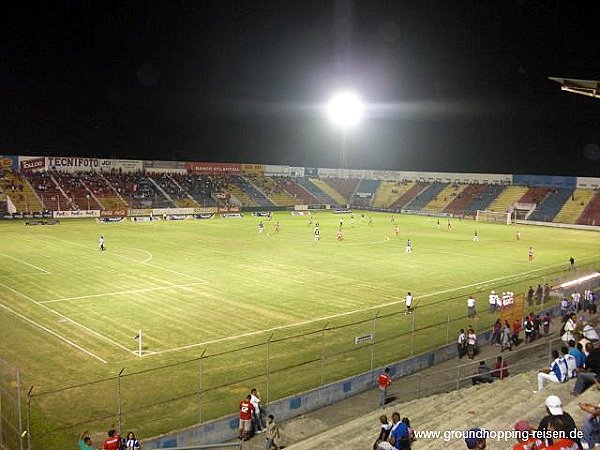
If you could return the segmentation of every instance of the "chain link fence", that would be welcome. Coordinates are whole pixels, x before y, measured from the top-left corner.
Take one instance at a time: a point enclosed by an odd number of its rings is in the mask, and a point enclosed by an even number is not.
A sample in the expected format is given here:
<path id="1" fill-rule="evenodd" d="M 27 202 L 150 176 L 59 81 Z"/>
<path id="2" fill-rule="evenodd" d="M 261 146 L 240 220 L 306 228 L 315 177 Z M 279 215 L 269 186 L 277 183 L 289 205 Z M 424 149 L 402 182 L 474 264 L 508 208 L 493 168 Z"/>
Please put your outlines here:
<path id="1" fill-rule="evenodd" d="M 19 369 L 5 361 L 0 359 L 0 448 L 11 450 L 23 450 L 23 432 L 21 394 L 22 381 Z"/>
<path id="2" fill-rule="evenodd" d="M 31 392 L 27 405 L 29 447 L 38 450 L 71 445 L 82 429 L 106 430 L 111 423 L 124 433 L 133 428 L 138 436 L 154 436 L 217 418 L 235 412 L 239 401 L 254 387 L 261 392 L 263 404 L 360 373 L 367 372 L 396 361 L 437 348 L 454 341 L 460 329 L 470 325 L 478 332 L 489 329 L 498 316 L 488 311 L 487 297 L 491 290 L 520 293 L 539 283 L 558 284 L 565 273 L 564 269 L 549 272 L 514 276 L 499 283 L 480 283 L 452 291 L 454 295 L 436 294 L 419 300 L 419 293 L 415 292 L 414 313 L 405 315 L 405 306 L 401 303 L 309 324 L 253 335 L 237 341 L 227 341 L 200 349 L 196 357 L 180 361 L 175 354 L 156 361 L 157 365 L 148 369 L 147 356 L 140 363 L 143 368 L 122 368 L 114 376 L 53 390 Z M 477 316 L 467 320 L 466 298 L 473 294 L 477 300 Z M 558 296 L 525 306 L 527 312 L 543 309 L 549 303 L 556 304 Z M 6 438 L 14 441 L 10 450 L 18 448 L 18 438 L 21 428 L 13 425 Z M 595 262 L 579 268 L 577 274 L 585 273 L 599 263 Z M 588 285 L 572 287 L 583 291 Z"/>

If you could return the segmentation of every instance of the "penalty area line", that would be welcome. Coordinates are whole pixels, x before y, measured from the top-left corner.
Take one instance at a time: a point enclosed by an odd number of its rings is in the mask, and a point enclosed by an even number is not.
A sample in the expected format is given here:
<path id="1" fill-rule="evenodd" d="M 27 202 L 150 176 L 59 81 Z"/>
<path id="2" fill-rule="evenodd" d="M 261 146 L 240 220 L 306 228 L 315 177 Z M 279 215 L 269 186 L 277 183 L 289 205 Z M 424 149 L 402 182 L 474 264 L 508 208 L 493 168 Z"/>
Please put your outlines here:
<path id="1" fill-rule="evenodd" d="M 90 356 L 105 364 L 108 362 L 90 351 L 78 345 L 56 332 L 23 315 L 15 311 L 11 308 L 1 303 L 0 302 L 0 307 L 26 322 L 52 335 L 61 340 L 69 345 Z"/>
<path id="2" fill-rule="evenodd" d="M 30 267 L 34 268 L 39 271 L 46 274 L 50 274 L 50 272 L 42 268 L 15 257 L 1 253 L 0 252 L 0 256 L 3 256 L 14 261 L 24 264 Z"/>
<path id="3" fill-rule="evenodd" d="M 342 312 L 328 316 L 303 321 L 240 334 L 234 336 L 230 336 L 168 349 L 155 351 L 146 356 L 151 356 L 182 351 L 212 344 L 224 342 L 241 338 L 254 336 L 280 330 L 292 328 L 342 317 L 405 303 L 404 299 L 399 300 L 355 310 Z M 458 291 L 468 288 L 479 286 L 485 286 L 490 283 L 510 279 L 515 277 L 515 275 L 507 275 L 509 276 L 500 277 L 488 280 L 430 293 L 415 297 L 414 301 L 418 302 L 422 299 Z M 521 273 L 520 275 L 526 275 L 564 265 L 562 263 L 544 267 Z M 583 260 L 588 258 L 580 258 Z"/>

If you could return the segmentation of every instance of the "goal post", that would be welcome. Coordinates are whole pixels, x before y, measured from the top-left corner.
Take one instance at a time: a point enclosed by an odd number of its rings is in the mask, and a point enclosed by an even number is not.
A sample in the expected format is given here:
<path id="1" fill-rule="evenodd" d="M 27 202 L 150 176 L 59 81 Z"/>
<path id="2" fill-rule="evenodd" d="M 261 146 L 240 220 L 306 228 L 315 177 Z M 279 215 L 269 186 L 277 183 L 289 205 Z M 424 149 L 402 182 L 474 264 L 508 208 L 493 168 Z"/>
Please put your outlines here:
<path id="1" fill-rule="evenodd" d="M 476 219 L 477 222 L 485 222 L 502 223 L 508 225 L 512 223 L 511 213 L 505 212 L 498 212 L 486 210 L 477 210 Z"/>

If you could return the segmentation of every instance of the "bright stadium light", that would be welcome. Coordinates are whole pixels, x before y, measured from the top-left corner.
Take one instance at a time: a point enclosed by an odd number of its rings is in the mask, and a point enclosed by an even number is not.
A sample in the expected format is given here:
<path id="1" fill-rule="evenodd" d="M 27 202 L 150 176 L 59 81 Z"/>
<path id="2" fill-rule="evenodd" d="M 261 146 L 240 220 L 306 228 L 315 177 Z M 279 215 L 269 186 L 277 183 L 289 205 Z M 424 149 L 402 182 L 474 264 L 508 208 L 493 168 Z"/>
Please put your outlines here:
<path id="1" fill-rule="evenodd" d="M 356 125 L 361 119 L 363 115 L 363 105 L 361 99 L 355 92 L 349 91 L 342 91 L 335 94 L 330 100 L 327 105 L 327 112 L 330 119 L 335 125 L 343 129 L 347 129 Z"/>

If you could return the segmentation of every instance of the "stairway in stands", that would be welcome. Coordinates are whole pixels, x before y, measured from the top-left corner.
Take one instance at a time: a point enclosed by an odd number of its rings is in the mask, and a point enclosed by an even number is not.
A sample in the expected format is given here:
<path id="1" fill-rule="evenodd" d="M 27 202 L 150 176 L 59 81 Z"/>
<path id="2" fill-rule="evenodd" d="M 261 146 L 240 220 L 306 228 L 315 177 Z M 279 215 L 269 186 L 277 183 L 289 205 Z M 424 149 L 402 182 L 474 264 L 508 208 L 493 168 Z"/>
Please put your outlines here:
<path id="1" fill-rule="evenodd" d="M 382 181 L 379 186 L 375 195 L 372 205 L 375 208 L 388 208 L 415 185 L 414 181 L 406 182 L 386 181 Z"/>
<path id="2" fill-rule="evenodd" d="M 487 209 L 492 211 L 499 212 L 507 212 L 511 208 L 513 204 L 519 201 L 525 194 L 528 190 L 528 187 L 516 186 L 508 186 L 488 207 Z"/>
<path id="3" fill-rule="evenodd" d="M 417 211 L 424 210 L 425 206 L 433 200 L 438 197 L 438 195 L 448 187 L 448 183 L 440 183 L 436 182 L 431 184 L 428 188 L 419 193 L 414 199 L 414 200 L 407 205 L 405 209 Z"/>
<path id="4" fill-rule="evenodd" d="M 573 192 L 572 197 L 565 202 L 558 214 L 554 217 L 553 222 L 574 224 L 584 212 L 587 207 L 595 195 L 595 191 L 591 189 L 586 189 L 578 188 Z"/>
<path id="5" fill-rule="evenodd" d="M 456 215 L 461 215 L 465 213 L 467 206 L 475 200 L 480 198 L 482 194 L 486 190 L 487 186 L 486 184 L 470 184 L 447 205 L 443 211 L 449 213 Z"/>
<path id="6" fill-rule="evenodd" d="M 346 198 L 345 198 L 330 185 L 323 180 L 316 178 L 309 178 L 309 181 L 330 198 L 333 200 L 333 204 L 340 205 L 345 205 L 348 203 Z"/>
<path id="7" fill-rule="evenodd" d="M 450 184 L 444 188 L 434 199 L 424 206 L 423 210 L 427 211 L 440 212 L 443 210 L 467 188 L 467 185 Z"/>
<path id="8" fill-rule="evenodd" d="M 529 216 L 529 220 L 551 222 L 562 208 L 564 204 L 570 200 L 574 190 L 573 188 L 556 188 L 548 193 L 543 201 L 538 206 L 534 212 Z"/>
<path id="9" fill-rule="evenodd" d="M 597 192 L 596 194 L 588 204 L 585 210 L 582 214 L 577 221 L 578 224 L 589 225 L 600 225 L 600 192 Z"/>

